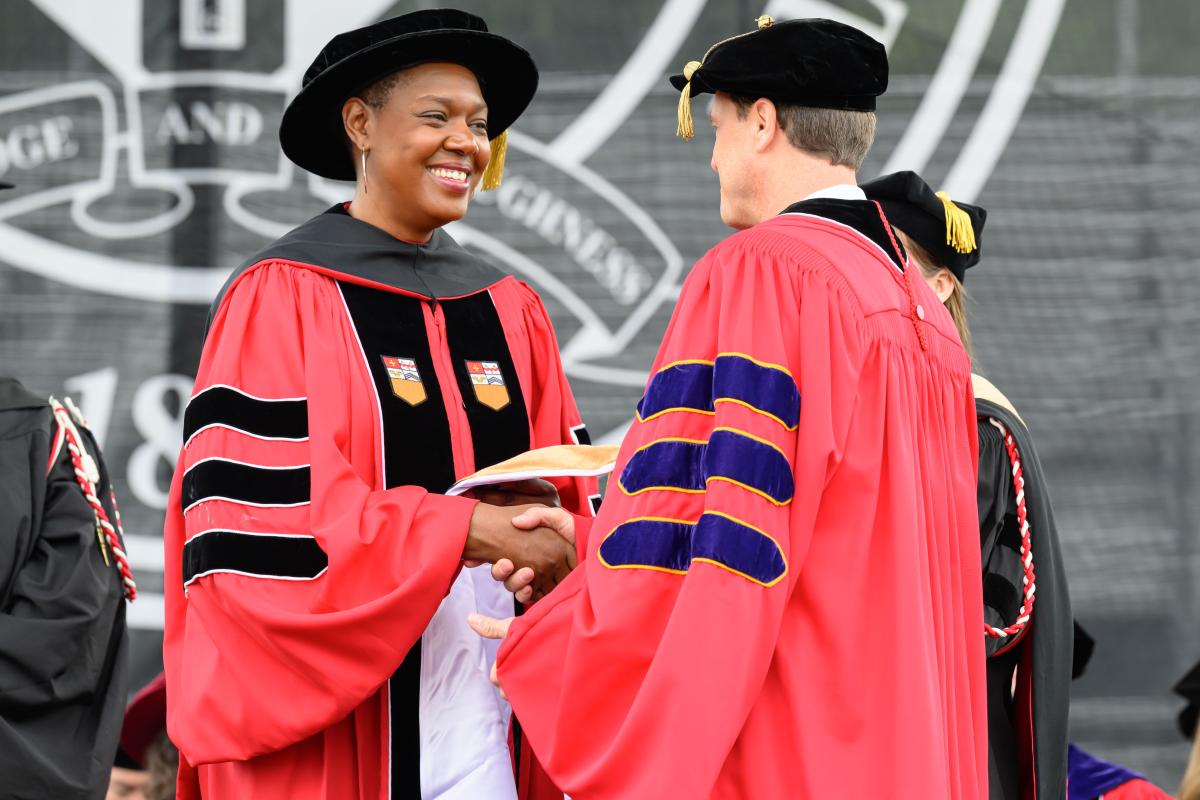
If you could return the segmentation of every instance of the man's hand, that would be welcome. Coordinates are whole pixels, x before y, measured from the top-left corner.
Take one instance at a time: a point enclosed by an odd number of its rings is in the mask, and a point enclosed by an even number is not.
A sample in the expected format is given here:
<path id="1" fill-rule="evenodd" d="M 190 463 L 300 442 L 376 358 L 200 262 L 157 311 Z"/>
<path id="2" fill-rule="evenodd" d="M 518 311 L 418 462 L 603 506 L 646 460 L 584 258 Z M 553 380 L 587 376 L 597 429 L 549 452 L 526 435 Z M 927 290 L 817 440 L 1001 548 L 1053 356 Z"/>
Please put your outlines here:
<path id="1" fill-rule="evenodd" d="M 506 560 L 513 572 L 524 570 L 522 588 L 530 588 L 529 599 L 541 597 L 554 588 L 577 564 L 574 545 L 555 529 L 542 526 L 526 517 L 532 510 L 538 513 L 556 511 L 540 506 L 500 507 L 479 503 L 475 508 L 463 554 L 464 560 L 495 563 Z"/>
<path id="2" fill-rule="evenodd" d="M 481 637 L 489 639 L 502 639 L 506 637 L 514 618 L 510 617 L 501 620 L 476 613 L 471 613 L 468 617 L 468 624 Z M 507 698 L 499 684 L 497 666 L 493 663 L 490 676 L 491 681 L 500 691 L 501 697 Z"/>
<path id="3" fill-rule="evenodd" d="M 510 520 L 515 527 L 525 530 L 540 527 L 552 529 L 573 546 L 575 542 L 574 519 L 569 513 L 559 508 L 541 508 L 533 507 Z M 518 568 L 510 559 L 502 558 L 494 563 L 491 572 L 493 578 L 498 581 L 503 581 L 506 588 L 513 593 L 517 600 L 523 603 L 529 603 L 536 597 L 533 585 L 535 576 L 533 570 L 526 568 Z"/>

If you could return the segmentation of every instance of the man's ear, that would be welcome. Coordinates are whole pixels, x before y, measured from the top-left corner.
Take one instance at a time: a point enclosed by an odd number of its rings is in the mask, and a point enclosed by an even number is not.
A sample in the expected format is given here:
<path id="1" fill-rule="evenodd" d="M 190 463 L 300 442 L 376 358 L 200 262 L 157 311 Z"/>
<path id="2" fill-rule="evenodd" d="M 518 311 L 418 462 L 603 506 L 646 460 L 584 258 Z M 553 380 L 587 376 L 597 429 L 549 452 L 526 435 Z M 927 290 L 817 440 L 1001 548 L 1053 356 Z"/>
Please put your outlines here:
<path id="1" fill-rule="evenodd" d="M 749 112 L 750 118 L 755 126 L 754 138 L 756 152 L 763 152 L 769 148 L 781 132 L 779 126 L 776 106 L 772 101 L 766 98 L 758 98 L 751 107 Z"/>
<path id="2" fill-rule="evenodd" d="M 370 124 L 372 113 L 370 108 L 360 97 L 351 97 L 344 102 L 342 109 L 342 117 L 345 134 L 352 145 L 358 150 L 370 150 Z"/>

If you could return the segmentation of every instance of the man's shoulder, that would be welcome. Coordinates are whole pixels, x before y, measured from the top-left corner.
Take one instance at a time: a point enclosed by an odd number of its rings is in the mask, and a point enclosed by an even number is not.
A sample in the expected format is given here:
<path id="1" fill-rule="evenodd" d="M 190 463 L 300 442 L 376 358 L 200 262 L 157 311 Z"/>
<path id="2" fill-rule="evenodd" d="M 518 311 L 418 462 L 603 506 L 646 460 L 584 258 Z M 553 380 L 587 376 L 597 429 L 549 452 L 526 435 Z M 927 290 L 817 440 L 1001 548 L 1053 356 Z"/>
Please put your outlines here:
<path id="1" fill-rule="evenodd" d="M 734 233 L 712 247 L 705 256 L 717 269 L 722 265 L 750 263 L 765 268 L 776 266 L 807 266 L 814 258 L 818 263 L 826 260 L 823 254 L 823 243 L 820 237 L 776 225 L 773 219 Z"/>
<path id="2" fill-rule="evenodd" d="M 808 275 L 819 277 L 860 300 L 865 311 L 894 306 L 898 302 L 897 289 L 903 274 L 898 265 L 870 238 L 851 228 L 819 217 L 783 214 L 734 234 L 712 248 L 706 258 L 713 270 L 743 268 L 750 263 L 755 269 L 782 270 L 801 276 Z"/>

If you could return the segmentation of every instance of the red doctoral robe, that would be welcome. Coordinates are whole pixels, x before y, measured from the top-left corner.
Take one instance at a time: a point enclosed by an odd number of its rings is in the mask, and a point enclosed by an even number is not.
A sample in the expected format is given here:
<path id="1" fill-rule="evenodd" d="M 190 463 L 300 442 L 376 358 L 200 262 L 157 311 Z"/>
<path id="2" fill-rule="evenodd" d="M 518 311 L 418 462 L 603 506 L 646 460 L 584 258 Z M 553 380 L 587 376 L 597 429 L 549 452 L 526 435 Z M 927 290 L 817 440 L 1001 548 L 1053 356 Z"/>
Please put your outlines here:
<path id="1" fill-rule="evenodd" d="M 181 750 L 180 797 L 299 800 L 513 797 L 506 708 L 487 683 L 488 655 L 464 620 L 496 582 L 471 581 L 460 560 L 475 501 L 441 494 L 457 479 L 529 448 L 575 442 L 586 435 L 561 367 L 554 334 L 543 306 L 533 290 L 463 250 L 440 229 L 426 246 L 406 245 L 335 207 L 270 246 L 237 274 L 216 301 L 185 423 L 185 441 L 171 490 L 165 536 L 166 627 L 164 644 L 170 737 Z M 558 480 L 563 507 L 588 515 L 595 479 Z M 455 601 L 431 623 L 454 583 Z"/>
<path id="2" fill-rule="evenodd" d="M 498 655 L 499 677 L 533 749 L 555 782 L 575 800 L 666 798 L 889 798 L 978 800 L 987 794 L 984 657 L 976 492 L 976 420 L 968 362 L 949 315 L 916 274 L 906 277 L 877 207 L 864 201 L 809 200 L 718 245 L 697 264 L 685 285 L 587 543 L 582 567 L 514 624 Z"/>

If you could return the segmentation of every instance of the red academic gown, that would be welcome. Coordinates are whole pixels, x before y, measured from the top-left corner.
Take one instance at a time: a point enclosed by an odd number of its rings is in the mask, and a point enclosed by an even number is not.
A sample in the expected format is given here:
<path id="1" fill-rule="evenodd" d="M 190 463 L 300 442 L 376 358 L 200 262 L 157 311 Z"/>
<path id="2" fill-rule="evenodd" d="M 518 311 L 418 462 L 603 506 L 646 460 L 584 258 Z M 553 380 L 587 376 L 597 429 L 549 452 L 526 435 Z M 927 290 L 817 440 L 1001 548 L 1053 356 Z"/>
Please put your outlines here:
<path id="1" fill-rule="evenodd" d="M 905 276 L 876 206 L 863 201 L 809 200 L 718 245 L 699 262 L 686 282 L 599 514 L 592 523 L 582 567 L 514 624 L 498 655 L 499 677 L 533 749 L 554 780 L 575 800 L 610 798 L 889 798 L 978 800 L 987 794 L 984 651 L 979 626 L 982 612 L 977 534 L 975 419 L 969 364 L 949 316 L 916 275 Z"/>
<path id="2" fill-rule="evenodd" d="M 269 247 L 237 273 L 215 304 L 185 422 L 185 441 L 171 490 L 165 535 L 165 642 L 169 735 L 181 751 L 180 797 L 332 800 L 468 796 L 421 786 L 421 761 L 444 754 L 420 752 L 422 711 L 441 724 L 437 709 L 421 709 L 422 675 L 422 634 L 458 573 L 474 500 L 441 495 L 456 479 L 529 448 L 577 441 L 586 435 L 559 361 L 555 338 L 542 303 L 530 288 L 464 251 L 440 229 L 426 246 L 406 245 L 334 207 Z M 563 507 L 587 515 L 594 479 L 558 481 Z"/>

